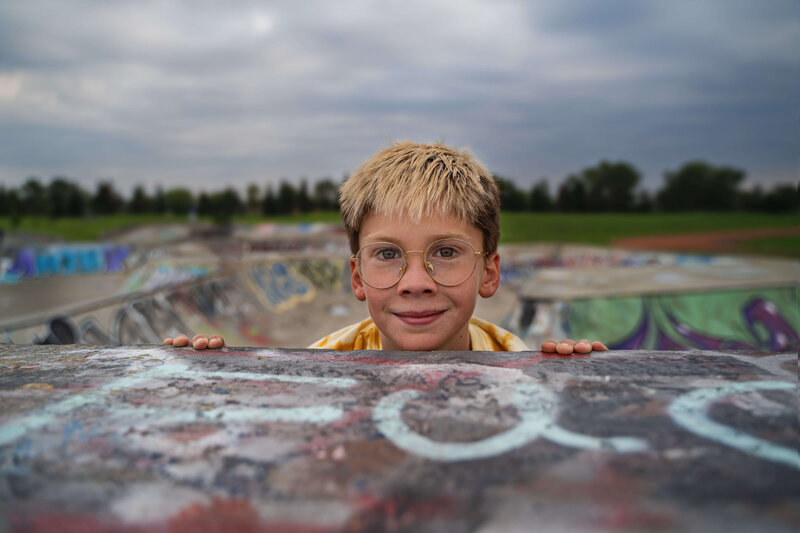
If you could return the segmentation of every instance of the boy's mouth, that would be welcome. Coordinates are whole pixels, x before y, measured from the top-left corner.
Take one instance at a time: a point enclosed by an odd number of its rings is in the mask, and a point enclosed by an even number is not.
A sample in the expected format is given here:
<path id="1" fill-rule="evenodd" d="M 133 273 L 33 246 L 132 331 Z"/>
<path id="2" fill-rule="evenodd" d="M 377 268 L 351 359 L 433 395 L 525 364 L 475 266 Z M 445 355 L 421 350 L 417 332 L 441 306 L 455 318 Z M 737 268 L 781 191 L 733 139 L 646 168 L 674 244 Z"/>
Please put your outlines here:
<path id="1" fill-rule="evenodd" d="M 432 311 L 420 311 L 398 312 L 394 313 L 400 320 L 409 325 L 425 325 L 433 322 L 439 318 L 445 312 L 443 311 L 430 310 Z"/>

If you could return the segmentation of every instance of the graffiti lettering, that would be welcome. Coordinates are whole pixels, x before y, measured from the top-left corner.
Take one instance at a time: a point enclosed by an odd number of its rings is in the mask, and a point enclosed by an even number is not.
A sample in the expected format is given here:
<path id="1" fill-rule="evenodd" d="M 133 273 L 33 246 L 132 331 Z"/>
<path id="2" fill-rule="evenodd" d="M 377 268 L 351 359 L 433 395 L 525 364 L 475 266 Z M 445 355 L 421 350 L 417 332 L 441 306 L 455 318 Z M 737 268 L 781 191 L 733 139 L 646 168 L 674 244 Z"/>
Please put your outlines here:
<path id="1" fill-rule="evenodd" d="M 50 275 L 71 275 L 84 273 L 105 272 L 116 272 L 122 270 L 124 263 L 130 252 L 128 248 L 120 245 L 102 244 L 92 245 L 54 245 L 41 249 L 27 247 L 19 250 L 10 267 L 0 281 L 12 281 L 24 277 L 32 277 Z"/>

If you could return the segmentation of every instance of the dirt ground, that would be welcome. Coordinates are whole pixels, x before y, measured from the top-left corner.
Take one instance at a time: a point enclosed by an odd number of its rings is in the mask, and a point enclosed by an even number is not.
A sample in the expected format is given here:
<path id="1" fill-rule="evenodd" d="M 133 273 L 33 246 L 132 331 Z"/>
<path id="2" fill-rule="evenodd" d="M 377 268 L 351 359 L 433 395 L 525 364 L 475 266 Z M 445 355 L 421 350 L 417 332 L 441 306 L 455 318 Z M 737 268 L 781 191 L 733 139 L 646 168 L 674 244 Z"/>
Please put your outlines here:
<path id="1" fill-rule="evenodd" d="M 800 226 L 781 228 L 765 228 L 745 230 L 732 230 L 671 235 L 649 236 L 619 239 L 613 241 L 611 246 L 626 249 L 676 251 L 714 253 L 727 253 L 741 251 L 745 248 L 748 241 L 767 237 L 800 236 Z"/>

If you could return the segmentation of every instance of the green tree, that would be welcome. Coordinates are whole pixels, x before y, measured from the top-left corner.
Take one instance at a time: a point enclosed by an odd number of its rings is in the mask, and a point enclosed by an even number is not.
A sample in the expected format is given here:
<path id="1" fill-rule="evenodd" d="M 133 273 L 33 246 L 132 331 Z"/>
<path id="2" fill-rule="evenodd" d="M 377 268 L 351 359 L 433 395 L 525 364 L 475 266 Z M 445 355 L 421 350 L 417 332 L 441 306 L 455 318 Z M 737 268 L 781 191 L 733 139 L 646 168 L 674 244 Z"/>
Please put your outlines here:
<path id="1" fill-rule="evenodd" d="M 740 207 L 745 210 L 750 211 L 760 211 L 764 209 L 764 198 L 765 194 L 761 185 L 757 184 L 752 189 L 740 192 Z"/>
<path id="2" fill-rule="evenodd" d="M 516 187 L 516 185 L 511 181 L 496 175 L 493 176 L 500 193 L 501 206 L 503 210 L 512 211 L 521 211 L 525 209 L 527 201 L 525 193 Z"/>
<path id="3" fill-rule="evenodd" d="M 153 210 L 153 199 L 146 192 L 142 185 L 137 185 L 134 189 L 133 194 L 128 206 L 129 212 L 137 214 L 148 213 Z"/>
<path id="4" fill-rule="evenodd" d="M 0 217 L 10 216 L 11 210 L 11 192 L 17 193 L 13 189 L 7 190 L 5 186 L 6 185 L 0 184 Z"/>
<path id="5" fill-rule="evenodd" d="M 707 210 L 715 211 L 732 210 L 736 208 L 740 197 L 738 188 L 745 178 L 745 172 L 729 167 L 716 167 L 702 161 L 693 161 L 685 164 L 675 172 L 666 172 L 665 177 L 665 184 L 657 195 L 658 206 L 665 211 L 684 211 Z"/>
<path id="6" fill-rule="evenodd" d="M 589 206 L 586 186 L 584 180 L 575 175 L 569 175 L 565 181 L 561 185 L 558 190 L 556 203 L 559 211 L 566 212 L 580 212 L 588 210 Z"/>
<path id="7" fill-rule="evenodd" d="M 99 181 L 95 194 L 91 201 L 92 212 L 96 214 L 107 215 L 120 213 L 124 205 L 124 200 L 120 194 L 115 190 L 111 181 Z"/>
<path id="8" fill-rule="evenodd" d="M 164 195 L 164 202 L 167 211 L 173 214 L 180 215 L 187 215 L 194 205 L 194 198 L 192 192 L 188 189 L 179 187 L 168 190 Z"/>
<path id="9" fill-rule="evenodd" d="M 51 181 L 47 188 L 47 193 L 49 209 L 49 215 L 54 218 L 66 217 L 69 216 L 74 217 L 84 215 L 86 208 L 86 193 L 76 184 L 61 176 L 56 176 Z"/>
<path id="10" fill-rule="evenodd" d="M 641 177 L 639 171 L 626 162 L 612 162 L 602 161 L 595 167 L 590 167 L 583 170 L 581 176 L 585 183 L 588 196 L 589 208 L 593 210 L 624 212 L 633 210 L 635 201 L 634 190 Z"/>
<path id="11" fill-rule="evenodd" d="M 42 184 L 38 177 L 33 176 L 28 178 L 19 191 L 20 200 L 23 214 L 28 215 L 45 215 L 50 211 L 48 199 L 46 192 L 46 188 Z"/>
<path id="12" fill-rule="evenodd" d="M 235 215 L 243 213 L 245 209 L 245 205 L 240 198 L 236 190 L 230 187 L 220 192 L 214 193 L 209 196 L 210 214 L 216 222 L 221 224 L 230 222 L 231 218 Z"/>
<path id="13" fill-rule="evenodd" d="M 785 184 L 776 184 L 769 192 L 764 195 L 761 210 L 772 213 L 783 212 L 792 212 L 797 213 L 800 209 L 800 191 L 797 185 Z"/>
<path id="14" fill-rule="evenodd" d="M 262 204 L 262 214 L 267 215 L 273 215 L 277 214 L 279 210 L 278 205 L 278 200 L 275 194 L 273 189 L 272 184 L 267 184 L 266 190 Z"/>
<path id="15" fill-rule="evenodd" d="M 554 208 L 554 203 L 549 191 L 549 183 L 543 179 L 532 187 L 530 195 L 529 207 L 531 211 L 538 212 L 551 212 Z"/>
<path id="16" fill-rule="evenodd" d="M 204 191 L 201 191 L 198 196 L 197 201 L 197 212 L 199 216 L 210 216 L 212 213 L 212 207 L 211 202 L 210 195 Z"/>
<path id="17" fill-rule="evenodd" d="M 157 214 L 165 214 L 167 210 L 164 191 L 162 187 L 158 185 L 156 192 L 153 202 L 153 211 Z"/>
<path id="18" fill-rule="evenodd" d="M 300 186 L 296 196 L 295 205 L 296 209 L 302 213 L 306 213 L 311 211 L 312 207 L 312 202 L 309 193 L 307 179 L 302 179 Z"/>
<path id="19" fill-rule="evenodd" d="M 16 189 L 11 189 L 6 192 L 6 207 L 4 211 L 0 211 L 0 215 L 9 216 L 12 228 L 17 228 L 20 223 L 22 215 L 22 204 L 19 193 Z"/>
<path id="20" fill-rule="evenodd" d="M 320 210 L 331 210 L 338 209 L 338 186 L 329 178 L 325 178 L 316 183 L 314 187 L 313 199 L 313 203 L 316 208 Z"/>
<path id="21" fill-rule="evenodd" d="M 249 183 L 246 189 L 246 210 L 248 214 L 255 215 L 260 211 L 261 205 L 260 193 L 258 185 L 254 183 Z"/>
<path id="22" fill-rule="evenodd" d="M 278 192 L 277 203 L 277 212 L 281 214 L 288 214 L 293 212 L 296 206 L 296 192 L 294 187 L 289 183 L 285 181 L 281 181 Z"/>

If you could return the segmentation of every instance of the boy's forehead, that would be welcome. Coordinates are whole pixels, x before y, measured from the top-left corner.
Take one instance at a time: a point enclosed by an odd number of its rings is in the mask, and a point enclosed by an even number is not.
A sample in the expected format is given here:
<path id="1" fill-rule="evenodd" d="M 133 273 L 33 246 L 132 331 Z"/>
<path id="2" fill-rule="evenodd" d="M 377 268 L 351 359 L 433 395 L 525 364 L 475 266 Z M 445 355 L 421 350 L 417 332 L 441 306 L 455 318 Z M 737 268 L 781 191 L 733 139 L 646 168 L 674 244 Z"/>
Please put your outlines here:
<path id="1" fill-rule="evenodd" d="M 400 214 L 393 214 L 369 213 L 362 222 L 359 235 L 362 246 L 366 241 L 389 240 L 393 242 L 428 241 L 446 237 L 457 237 L 471 242 L 477 240 L 475 244 L 479 244 L 483 234 L 478 227 L 453 215 L 439 215 L 425 216 L 418 220 L 415 220 Z"/>

